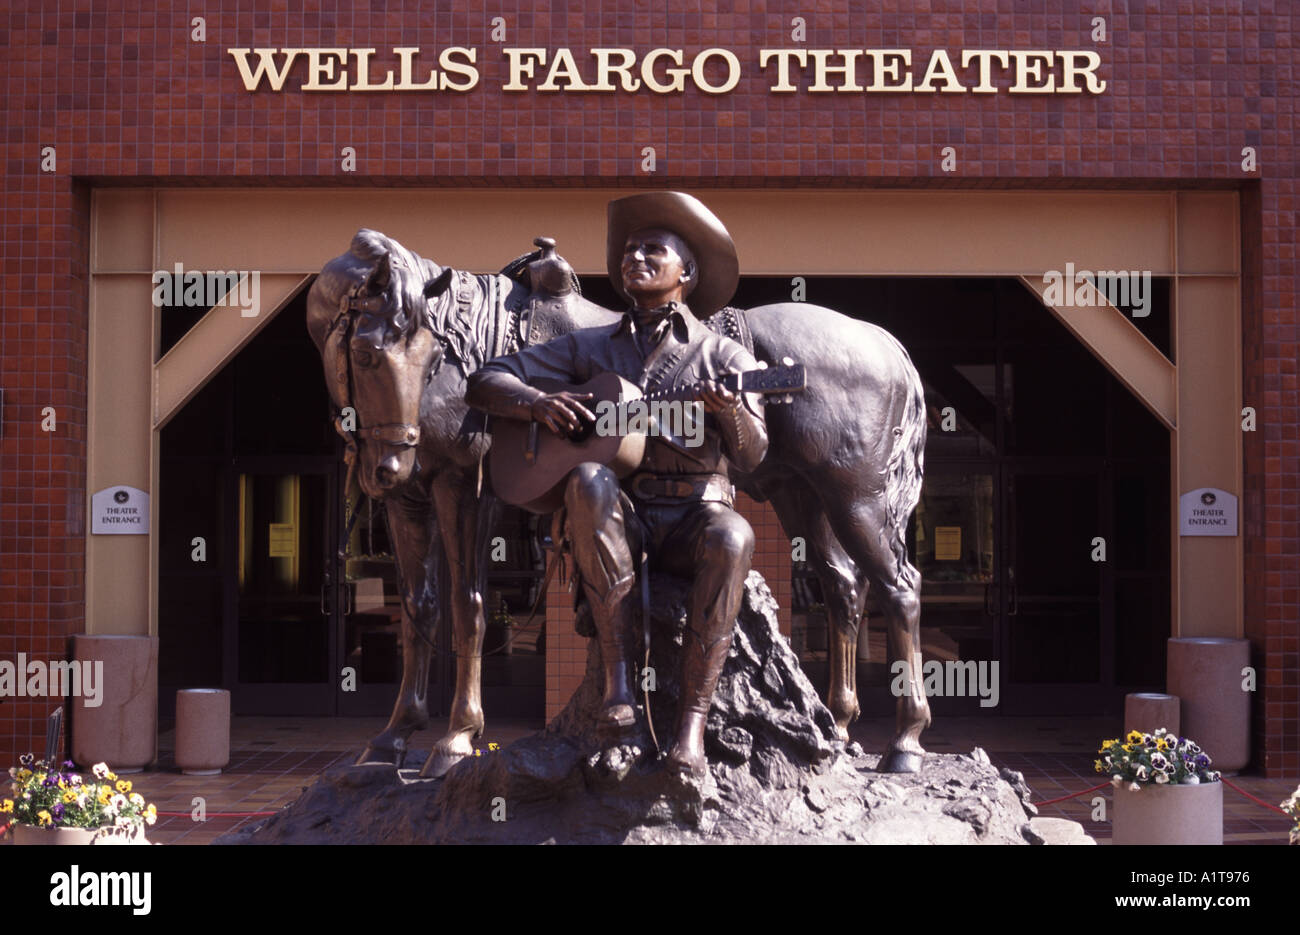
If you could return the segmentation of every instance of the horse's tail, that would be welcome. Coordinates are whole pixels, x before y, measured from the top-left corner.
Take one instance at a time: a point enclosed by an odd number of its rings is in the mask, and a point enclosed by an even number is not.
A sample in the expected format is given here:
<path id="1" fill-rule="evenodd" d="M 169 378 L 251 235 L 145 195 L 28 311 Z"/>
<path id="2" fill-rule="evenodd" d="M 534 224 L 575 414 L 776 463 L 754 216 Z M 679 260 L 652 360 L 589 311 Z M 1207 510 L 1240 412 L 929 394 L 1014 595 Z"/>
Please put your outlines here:
<path id="1" fill-rule="evenodd" d="M 919 574 L 908 560 L 906 538 L 907 523 L 920 498 L 924 467 L 924 452 L 927 430 L 927 415 L 921 378 L 905 349 L 895 340 L 903 364 L 906 399 L 901 420 L 894 429 L 895 441 L 886 470 L 886 506 L 891 550 L 894 554 L 900 583 L 913 587 Z"/>

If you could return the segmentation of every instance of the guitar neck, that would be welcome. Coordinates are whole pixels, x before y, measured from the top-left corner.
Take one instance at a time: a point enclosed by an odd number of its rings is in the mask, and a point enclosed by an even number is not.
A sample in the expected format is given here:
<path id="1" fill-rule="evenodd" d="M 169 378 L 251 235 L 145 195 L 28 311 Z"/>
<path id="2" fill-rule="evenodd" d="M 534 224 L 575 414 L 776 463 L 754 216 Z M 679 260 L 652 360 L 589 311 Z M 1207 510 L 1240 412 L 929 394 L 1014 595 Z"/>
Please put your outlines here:
<path id="1" fill-rule="evenodd" d="M 704 382 L 698 382 L 684 387 L 675 387 L 647 393 L 640 398 L 647 401 L 659 401 L 681 399 L 694 399 L 704 388 Z M 741 374 L 728 374 L 717 382 L 722 386 L 733 392 L 739 392 Z"/>

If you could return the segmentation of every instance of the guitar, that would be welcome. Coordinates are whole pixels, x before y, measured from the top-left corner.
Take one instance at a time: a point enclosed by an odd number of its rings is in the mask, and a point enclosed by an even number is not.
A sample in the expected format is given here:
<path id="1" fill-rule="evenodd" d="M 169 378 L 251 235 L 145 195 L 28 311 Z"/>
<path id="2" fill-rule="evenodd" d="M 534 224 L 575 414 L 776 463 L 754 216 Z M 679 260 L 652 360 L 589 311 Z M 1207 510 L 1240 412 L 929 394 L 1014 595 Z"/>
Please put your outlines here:
<path id="1" fill-rule="evenodd" d="M 690 439 L 681 438 L 693 428 L 702 440 L 703 423 L 692 420 L 692 415 L 703 417 L 703 406 L 678 405 L 675 409 L 661 404 L 691 403 L 703 387 L 700 383 L 642 394 L 638 387 L 618 374 L 605 372 L 578 386 L 555 380 L 536 380 L 532 385 L 548 393 L 567 391 L 594 397 L 583 404 L 597 415 L 596 421 L 584 419 L 577 431 L 560 437 L 537 422 L 494 417 L 491 421 L 492 444 L 488 456 L 488 473 L 494 492 L 502 501 L 538 513 L 549 513 L 562 506 L 565 481 L 570 471 L 585 461 L 607 465 L 621 480 L 636 470 L 643 458 L 648 433 L 664 437 L 670 444 L 690 448 Z M 805 388 L 805 367 L 786 358 L 780 365 L 727 375 L 717 382 L 731 391 L 783 396 L 787 402 L 794 400 L 791 394 Z M 680 414 L 680 433 L 662 424 L 662 415 Z"/>

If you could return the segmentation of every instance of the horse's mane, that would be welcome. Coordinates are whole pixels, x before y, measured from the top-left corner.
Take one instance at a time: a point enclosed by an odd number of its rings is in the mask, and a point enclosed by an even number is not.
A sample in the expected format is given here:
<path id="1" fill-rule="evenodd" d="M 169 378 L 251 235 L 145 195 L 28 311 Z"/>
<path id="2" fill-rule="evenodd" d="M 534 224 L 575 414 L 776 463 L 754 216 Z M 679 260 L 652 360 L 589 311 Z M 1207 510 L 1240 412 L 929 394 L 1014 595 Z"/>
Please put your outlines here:
<path id="1" fill-rule="evenodd" d="M 351 288 L 368 277 L 381 258 L 387 254 L 408 329 L 422 325 L 429 328 L 451 359 L 467 374 L 484 360 L 486 320 L 495 310 L 485 308 L 486 277 L 450 270 L 450 286 L 431 300 L 424 295 L 425 285 L 444 273 L 444 269 L 381 232 L 362 228 L 353 238 L 349 251 L 326 264 L 312 286 L 316 301 L 309 303 L 308 326 L 319 348 L 337 311 L 339 299 Z"/>

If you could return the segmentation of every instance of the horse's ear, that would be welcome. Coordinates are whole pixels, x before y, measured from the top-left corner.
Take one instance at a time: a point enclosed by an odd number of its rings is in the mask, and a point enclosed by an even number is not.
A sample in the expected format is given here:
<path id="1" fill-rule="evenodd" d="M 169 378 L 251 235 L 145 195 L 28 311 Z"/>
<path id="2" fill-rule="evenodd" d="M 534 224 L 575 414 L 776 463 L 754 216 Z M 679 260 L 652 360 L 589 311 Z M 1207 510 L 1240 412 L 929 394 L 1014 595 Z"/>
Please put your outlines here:
<path id="1" fill-rule="evenodd" d="M 425 284 L 423 292 L 426 299 L 432 299 L 437 297 L 444 293 L 449 287 L 452 279 L 453 270 L 449 267 L 443 269 L 439 275 Z"/>
<path id="2" fill-rule="evenodd" d="M 380 258 L 378 262 L 367 278 L 365 285 L 365 291 L 371 295 L 377 295 L 385 293 L 389 286 L 392 273 L 389 254 L 385 253 Z"/>

